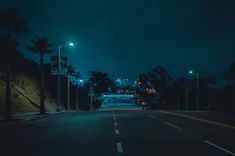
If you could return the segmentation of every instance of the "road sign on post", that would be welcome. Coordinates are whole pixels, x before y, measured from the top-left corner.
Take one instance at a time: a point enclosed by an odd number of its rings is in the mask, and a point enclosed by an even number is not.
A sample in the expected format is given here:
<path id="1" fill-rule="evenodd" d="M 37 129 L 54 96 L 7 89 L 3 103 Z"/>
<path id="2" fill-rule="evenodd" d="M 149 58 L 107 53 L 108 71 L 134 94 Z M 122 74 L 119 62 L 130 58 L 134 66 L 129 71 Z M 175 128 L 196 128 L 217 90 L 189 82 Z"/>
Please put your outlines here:
<path id="1" fill-rule="evenodd" d="M 51 75 L 58 75 L 58 56 L 51 56 Z M 67 57 L 65 56 L 61 56 L 60 59 L 60 75 L 66 75 L 67 73 Z"/>

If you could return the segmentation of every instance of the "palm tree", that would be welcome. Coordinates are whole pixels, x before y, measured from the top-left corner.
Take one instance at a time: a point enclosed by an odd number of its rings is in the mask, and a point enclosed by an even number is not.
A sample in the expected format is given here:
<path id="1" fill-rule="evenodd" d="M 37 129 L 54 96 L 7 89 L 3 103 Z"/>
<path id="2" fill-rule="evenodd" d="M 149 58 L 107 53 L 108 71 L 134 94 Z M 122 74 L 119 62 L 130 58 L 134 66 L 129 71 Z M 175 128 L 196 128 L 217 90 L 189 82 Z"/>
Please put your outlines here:
<path id="1" fill-rule="evenodd" d="M 11 72 L 11 55 L 17 47 L 16 40 L 13 36 L 17 33 L 23 32 L 26 30 L 27 20 L 26 22 L 25 18 L 21 17 L 15 9 L 11 8 L 7 8 L 1 11 L 0 12 L 0 33 L 4 40 L 5 44 L 2 48 L 2 52 L 3 51 L 7 54 L 3 56 L 6 56 L 6 92 L 5 115 L 5 120 L 8 121 L 12 119 L 11 103 L 10 96 L 10 84 L 11 76 L 10 78 Z"/>
<path id="2" fill-rule="evenodd" d="M 230 66 L 228 70 L 224 75 L 224 80 L 227 80 L 228 86 L 233 85 L 235 84 L 235 63 L 231 63 L 233 64 L 230 64 Z"/>
<path id="3" fill-rule="evenodd" d="M 33 43 L 32 47 L 29 47 L 28 49 L 34 52 L 39 52 L 40 54 L 40 60 L 41 76 L 40 93 L 40 114 L 45 114 L 45 110 L 44 97 L 45 86 L 44 85 L 44 53 L 47 53 L 52 51 L 51 48 L 52 44 L 49 43 L 47 38 L 43 37 L 41 38 L 37 38 L 32 40 L 32 45 Z"/>
<path id="4" fill-rule="evenodd" d="M 67 110 L 70 110 L 70 76 L 74 76 L 72 75 L 76 74 L 75 68 L 70 64 L 68 67 L 67 76 L 68 89 L 67 92 L 68 90 L 67 95 L 67 101 L 68 99 L 67 104 Z"/>
<path id="5" fill-rule="evenodd" d="M 79 72 L 75 72 L 73 75 L 74 78 L 76 82 L 76 110 L 78 110 L 78 85 L 79 81 L 78 83 L 79 79 L 80 77 L 81 79 L 81 74 Z"/>

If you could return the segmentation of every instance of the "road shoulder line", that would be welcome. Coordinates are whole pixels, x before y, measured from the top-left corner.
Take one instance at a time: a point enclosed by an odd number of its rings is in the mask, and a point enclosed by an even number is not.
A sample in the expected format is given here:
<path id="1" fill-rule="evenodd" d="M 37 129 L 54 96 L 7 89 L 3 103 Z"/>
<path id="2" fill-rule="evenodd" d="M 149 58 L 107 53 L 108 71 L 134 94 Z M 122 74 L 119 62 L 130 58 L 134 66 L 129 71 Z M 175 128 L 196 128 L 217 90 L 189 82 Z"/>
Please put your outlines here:
<path id="1" fill-rule="evenodd" d="M 204 142 L 212 146 L 225 152 L 233 156 L 235 156 L 235 153 L 232 152 L 219 146 L 214 144 L 207 140 L 204 140 Z"/>
<path id="2" fill-rule="evenodd" d="M 209 124 L 210 124 L 222 127 L 233 129 L 235 130 L 235 126 L 225 124 L 217 122 L 204 119 L 196 117 L 194 117 L 182 114 L 172 112 L 164 111 L 159 111 L 159 112 L 172 115 L 183 117 L 191 119 L 202 122 Z"/>
<path id="3" fill-rule="evenodd" d="M 165 121 L 164 123 L 172 127 L 177 129 L 178 130 L 182 129 L 181 128 L 177 126 L 175 126 L 175 125 Z"/>

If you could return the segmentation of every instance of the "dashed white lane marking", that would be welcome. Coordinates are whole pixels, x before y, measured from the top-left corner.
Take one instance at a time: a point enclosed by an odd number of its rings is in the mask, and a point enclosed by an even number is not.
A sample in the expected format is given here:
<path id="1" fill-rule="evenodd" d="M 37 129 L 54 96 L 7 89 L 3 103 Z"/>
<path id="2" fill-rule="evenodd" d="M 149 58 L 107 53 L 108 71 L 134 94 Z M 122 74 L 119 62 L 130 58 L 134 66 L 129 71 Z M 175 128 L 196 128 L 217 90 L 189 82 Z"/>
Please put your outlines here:
<path id="1" fill-rule="evenodd" d="M 115 121 L 114 126 L 117 126 L 119 124 L 116 122 Z"/>
<path id="2" fill-rule="evenodd" d="M 113 117 L 114 120 L 116 120 L 116 117 Z"/>
<path id="3" fill-rule="evenodd" d="M 115 132 L 116 135 L 120 134 L 119 130 L 116 129 Z"/>
<path id="4" fill-rule="evenodd" d="M 116 144 L 117 148 L 117 152 L 119 153 L 123 153 L 123 151 L 122 142 L 121 144 L 120 142 Z"/>
<path id="5" fill-rule="evenodd" d="M 163 122 L 166 124 L 179 130 L 181 129 L 181 128 L 172 124 L 168 122 Z"/>
<path id="6" fill-rule="evenodd" d="M 155 118 L 155 116 L 151 115 L 148 116 L 151 118 Z"/>
<path id="7" fill-rule="evenodd" d="M 225 152 L 233 156 L 235 156 L 235 153 L 232 152 L 219 146 L 214 144 L 207 140 L 204 140 L 204 142 L 212 146 Z"/>

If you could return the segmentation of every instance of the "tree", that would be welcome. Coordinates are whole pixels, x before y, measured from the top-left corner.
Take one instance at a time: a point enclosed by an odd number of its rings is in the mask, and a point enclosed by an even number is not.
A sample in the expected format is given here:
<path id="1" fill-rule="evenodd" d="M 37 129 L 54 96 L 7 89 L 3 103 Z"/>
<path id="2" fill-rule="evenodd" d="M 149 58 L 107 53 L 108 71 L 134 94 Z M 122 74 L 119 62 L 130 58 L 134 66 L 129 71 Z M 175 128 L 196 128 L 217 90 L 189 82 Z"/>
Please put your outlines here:
<path id="1" fill-rule="evenodd" d="M 235 84 L 235 63 L 232 64 L 231 63 L 229 68 L 224 75 L 224 80 L 226 80 L 228 85 L 228 86 L 233 85 Z"/>
<path id="2" fill-rule="evenodd" d="M 137 85 L 140 90 L 138 90 L 139 94 L 147 101 L 150 103 L 150 107 L 155 108 L 157 104 L 156 103 L 160 101 L 161 101 L 164 103 L 168 97 L 166 94 L 169 89 L 170 85 L 171 80 L 172 82 L 172 78 L 170 75 L 166 70 L 166 69 L 161 66 L 159 66 L 153 69 L 149 72 L 145 74 L 141 74 L 139 75 Z M 146 90 L 150 88 L 153 89 L 154 89 L 155 94 L 153 95 L 146 94 Z"/>
<path id="3" fill-rule="evenodd" d="M 206 79 L 207 87 L 208 85 L 208 90 L 209 104 L 208 108 L 210 111 L 212 107 L 212 103 L 214 98 L 215 92 L 214 88 L 210 88 L 216 84 L 216 78 L 213 76 L 208 76 Z"/>
<path id="4" fill-rule="evenodd" d="M 94 71 L 92 71 L 91 73 L 90 71 L 90 76 L 89 81 L 93 87 L 94 91 L 96 94 L 100 94 L 108 91 L 108 90 L 113 88 L 114 86 L 114 82 L 110 79 L 108 74 L 106 73 Z"/>
<path id="5" fill-rule="evenodd" d="M 27 22 L 26 19 L 19 15 L 17 11 L 15 9 L 11 8 L 7 8 L 1 11 L 0 12 L 0 29 L 2 38 L 4 43 L 5 43 L 3 47 L 1 47 L 3 52 L 6 54 L 6 93 L 5 112 L 5 120 L 8 121 L 12 119 L 11 101 L 10 98 L 10 91 L 11 71 L 11 56 L 12 54 L 16 49 L 17 46 L 15 37 L 13 36 L 17 33 L 24 32 L 26 29 Z"/>
<path id="6" fill-rule="evenodd" d="M 67 110 L 70 110 L 70 76 L 74 76 L 72 75 L 76 74 L 75 68 L 70 64 L 70 66 L 69 64 L 67 71 L 68 69 L 67 74 Z"/>
<path id="7" fill-rule="evenodd" d="M 210 86 L 211 85 L 215 85 L 216 83 L 216 78 L 213 76 L 208 76 L 206 79 L 206 83 Z"/>
<path id="8" fill-rule="evenodd" d="M 37 38 L 32 40 L 32 46 L 28 48 L 31 51 L 35 52 L 40 53 L 40 61 L 41 75 L 40 92 L 40 114 L 45 114 L 45 106 L 44 101 L 45 95 L 44 95 L 45 90 L 44 81 L 44 53 L 47 53 L 52 51 L 51 48 L 52 44 L 49 43 L 47 38 L 43 37 L 41 38 Z"/>
<path id="9" fill-rule="evenodd" d="M 79 82 L 79 78 L 81 78 L 81 74 L 79 72 L 75 72 L 73 75 L 74 79 L 75 79 L 76 91 L 76 96 L 75 94 L 76 100 L 76 106 L 75 107 L 77 111 L 78 109 L 78 90 Z"/>
<path id="10" fill-rule="evenodd" d="M 161 66 L 158 67 L 153 69 L 149 72 L 147 73 L 148 81 L 155 89 L 157 91 L 161 94 L 161 99 L 163 99 L 163 101 L 166 97 L 166 92 L 170 85 L 171 80 L 172 82 L 172 77 L 170 75 L 166 70 L 166 69 Z"/>

